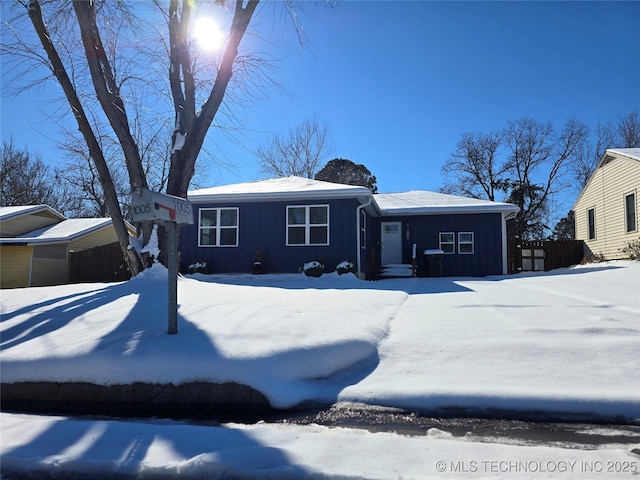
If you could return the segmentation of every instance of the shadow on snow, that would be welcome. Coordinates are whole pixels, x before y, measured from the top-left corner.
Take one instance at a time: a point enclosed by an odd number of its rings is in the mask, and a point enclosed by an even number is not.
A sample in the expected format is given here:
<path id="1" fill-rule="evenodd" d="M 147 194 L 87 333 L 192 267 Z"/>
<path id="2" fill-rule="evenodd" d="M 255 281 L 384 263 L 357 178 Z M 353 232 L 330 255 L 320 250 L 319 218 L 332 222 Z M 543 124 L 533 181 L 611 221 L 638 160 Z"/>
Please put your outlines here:
<path id="1" fill-rule="evenodd" d="M 5 452 L 1 457 L 2 473 L 10 478 L 14 475 L 24 475 L 45 474 L 47 478 L 237 478 L 254 477 L 257 472 L 268 476 L 270 472 L 277 474 L 279 478 L 307 478 L 312 473 L 303 467 L 295 465 L 285 452 L 280 449 L 265 445 L 249 433 L 239 429 L 220 427 L 186 425 L 176 422 L 151 423 L 138 421 L 116 422 L 58 417 L 46 429 L 30 442 Z M 154 458 L 160 458 L 159 464 L 154 465 Z M 174 460 L 166 458 L 167 452 Z"/>

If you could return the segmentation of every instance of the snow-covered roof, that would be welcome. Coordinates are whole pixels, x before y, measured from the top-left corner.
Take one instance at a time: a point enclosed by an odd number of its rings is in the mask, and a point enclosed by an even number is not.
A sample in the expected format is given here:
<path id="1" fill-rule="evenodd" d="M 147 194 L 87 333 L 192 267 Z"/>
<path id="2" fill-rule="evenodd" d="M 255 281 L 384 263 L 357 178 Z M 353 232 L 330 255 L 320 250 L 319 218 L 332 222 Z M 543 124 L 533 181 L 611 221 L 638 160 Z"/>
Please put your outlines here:
<path id="1" fill-rule="evenodd" d="M 3 221 L 22 216 L 36 214 L 42 212 L 46 212 L 51 214 L 51 216 L 57 217 L 64 221 L 65 217 L 47 205 L 27 205 L 25 206 L 6 206 L 0 207 L 0 220 Z"/>
<path id="2" fill-rule="evenodd" d="M 305 199 L 324 199 L 370 197 L 370 191 L 365 187 L 332 183 L 294 176 L 287 177 L 201 189 L 188 192 L 188 200 L 195 203 L 210 202 L 265 200 L 284 200 L 294 198 L 301 198 L 302 193 Z"/>
<path id="3" fill-rule="evenodd" d="M 615 155 L 621 155 L 629 158 L 635 160 L 640 161 L 640 148 L 627 148 L 623 149 L 607 149 L 607 152 L 613 153 Z"/>
<path id="4" fill-rule="evenodd" d="M 449 213 L 500 212 L 515 213 L 519 208 L 512 204 L 488 201 L 426 191 L 412 191 L 400 193 L 372 194 L 366 187 L 346 185 L 291 176 L 280 178 L 201 189 L 188 192 L 188 200 L 195 203 L 264 200 L 308 199 L 312 200 L 342 198 L 360 198 L 362 202 L 371 196 L 382 215 L 440 214 Z"/>
<path id="5" fill-rule="evenodd" d="M 372 195 L 382 215 L 442 214 L 455 213 L 515 213 L 519 210 L 517 206 L 513 204 L 468 198 L 459 196 L 427 191 L 410 191 L 400 193 L 378 194 Z"/>
<path id="6" fill-rule="evenodd" d="M 88 234 L 105 227 L 111 224 L 112 220 L 109 218 L 79 218 L 77 219 L 68 219 L 56 224 L 43 228 L 12 238 L 4 238 L 0 239 L 0 243 L 9 244 L 13 244 L 17 243 L 31 245 L 60 243 L 69 241 Z"/>

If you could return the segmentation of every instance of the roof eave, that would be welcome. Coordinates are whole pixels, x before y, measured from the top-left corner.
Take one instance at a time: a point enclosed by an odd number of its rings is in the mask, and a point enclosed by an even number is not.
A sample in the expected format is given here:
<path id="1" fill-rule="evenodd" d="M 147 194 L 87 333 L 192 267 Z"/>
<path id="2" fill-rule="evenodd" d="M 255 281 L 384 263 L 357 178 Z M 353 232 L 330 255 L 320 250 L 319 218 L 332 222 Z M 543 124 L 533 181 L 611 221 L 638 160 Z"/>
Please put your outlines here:
<path id="1" fill-rule="evenodd" d="M 14 244 L 19 244 L 25 246 L 34 246 L 50 244 L 56 244 L 67 243 L 78 239 L 108 227 L 112 224 L 111 219 L 105 219 L 109 222 L 103 222 L 65 236 L 60 236 L 48 238 L 37 238 L 25 236 L 12 238 L 0 239 L 0 244 L 5 244 L 9 245 Z"/>
<path id="2" fill-rule="evenodd" d="M 401 216 L 424 215 L 466 214 L 483 213 L 517 213 L 520 209 L 516 206 L 495 206 L 438 206 L 414 208 L 380 209 L 382 216 Z"/>
<path id="3" fill-rule="evenodd" d="M 337 190 L 296 192 L 270 192 L 248 193 L 210 194 L 192 195 L 188 195 L 188 200 L 193 203 L 229 203 L 240 202 L 263 201 L 274 201 L 297 200 L 303 201 L 312 200 L 352 199 L 358 199 L 370 195 L 369 191 L 355 190 Z"/>

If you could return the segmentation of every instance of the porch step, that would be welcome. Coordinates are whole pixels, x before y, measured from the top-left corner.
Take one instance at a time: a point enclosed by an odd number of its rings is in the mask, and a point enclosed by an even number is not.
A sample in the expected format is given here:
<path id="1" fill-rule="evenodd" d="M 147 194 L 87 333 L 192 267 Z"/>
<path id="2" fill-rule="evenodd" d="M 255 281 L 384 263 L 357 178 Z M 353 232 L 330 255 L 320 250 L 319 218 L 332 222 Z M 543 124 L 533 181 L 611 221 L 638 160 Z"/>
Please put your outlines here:
<path id="1" fill-rule="evenodd" d="M 411 264 L 390 264 L 384 266 L 381 270 L 378 276 L 380 278 L 404 278 L 413 276 L 413 268 Z"/>

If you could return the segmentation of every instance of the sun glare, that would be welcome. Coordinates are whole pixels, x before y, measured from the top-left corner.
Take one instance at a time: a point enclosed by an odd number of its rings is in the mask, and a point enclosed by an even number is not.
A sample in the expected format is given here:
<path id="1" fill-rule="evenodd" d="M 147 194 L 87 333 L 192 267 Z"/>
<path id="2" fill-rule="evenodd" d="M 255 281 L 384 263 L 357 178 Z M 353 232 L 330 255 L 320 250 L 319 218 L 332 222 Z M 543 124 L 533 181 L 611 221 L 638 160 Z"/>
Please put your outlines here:
<path id="1" fill-rule="evenodd" d="M 192 33 L 194 38 L 198 43 L 202 49 L 209 50 L 216 50 L 221 48 L 224 42 L 224 34 L 220 29 L 217 23 L 211 17 L 199 17 L 194 24 Z"/>

